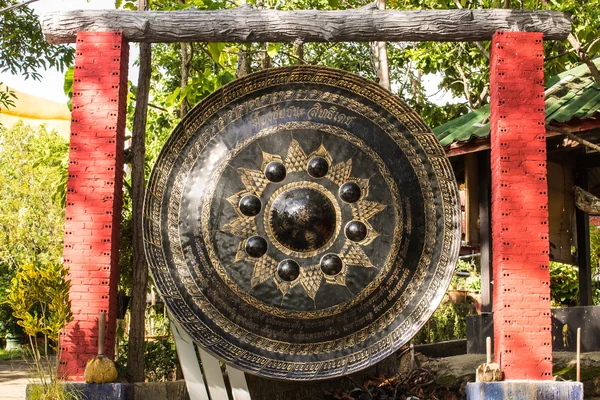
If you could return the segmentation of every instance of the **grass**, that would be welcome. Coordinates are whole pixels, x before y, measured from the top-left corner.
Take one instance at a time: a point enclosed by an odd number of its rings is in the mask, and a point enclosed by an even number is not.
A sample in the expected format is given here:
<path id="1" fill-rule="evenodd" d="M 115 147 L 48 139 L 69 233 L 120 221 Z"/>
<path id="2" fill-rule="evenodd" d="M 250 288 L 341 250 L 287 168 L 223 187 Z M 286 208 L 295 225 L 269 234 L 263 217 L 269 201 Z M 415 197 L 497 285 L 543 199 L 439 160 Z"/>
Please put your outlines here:
<path id="1" fill-rule="evenodd" d="M 576 380 L 576 364 L 572 363 L 559 370 L 555 369 L 553 372 L 554 375 L 566 380 Z M 581 381 L 585 381 L 590 380 L 596 377 L 600 376 L 600 368 L 595 367 L 589 368 L 585 368 L 581 367 Z"/>
<path id="2" fill-rule="evenodd" d="M 23 354 L 22 350 L 11 350 L 9 351 L 2 349 L 0 351 L 0 361 L 7 361 L 19 359 L 19 360 L 23 359 Z"/>

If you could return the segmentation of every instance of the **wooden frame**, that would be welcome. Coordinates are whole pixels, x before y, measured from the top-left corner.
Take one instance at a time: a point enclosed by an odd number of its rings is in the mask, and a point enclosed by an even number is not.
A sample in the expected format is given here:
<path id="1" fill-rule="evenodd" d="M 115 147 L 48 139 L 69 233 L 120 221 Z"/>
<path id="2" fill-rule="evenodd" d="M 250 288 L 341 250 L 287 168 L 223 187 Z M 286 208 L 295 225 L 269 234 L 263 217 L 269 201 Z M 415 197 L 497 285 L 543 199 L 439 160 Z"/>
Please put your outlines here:
<path id="1" fill-rule="evenodd" d="M 545 40 L 565 40 L 571 30 L 570 17 L 561 12 L 544 10 L 470 9 L 438 10 L 378 10 L 375 4 L 351 10 L 328 11 L 308 10 L 286 11 L 255 9 L 249 6 L 213 11 L 190 9 L 179 11 L 82 10 L 51 12 L 41 16 L 42 29 L 47 41 L 51 43 L 74 43 L 78 31 L 121 31 L 128 42 L 292 42 L 296 41 L 311 42 L 422 41 L 470 42 L 490 40 L 494 32 L 502 30 L 509 31 L 542 32 Z"/>

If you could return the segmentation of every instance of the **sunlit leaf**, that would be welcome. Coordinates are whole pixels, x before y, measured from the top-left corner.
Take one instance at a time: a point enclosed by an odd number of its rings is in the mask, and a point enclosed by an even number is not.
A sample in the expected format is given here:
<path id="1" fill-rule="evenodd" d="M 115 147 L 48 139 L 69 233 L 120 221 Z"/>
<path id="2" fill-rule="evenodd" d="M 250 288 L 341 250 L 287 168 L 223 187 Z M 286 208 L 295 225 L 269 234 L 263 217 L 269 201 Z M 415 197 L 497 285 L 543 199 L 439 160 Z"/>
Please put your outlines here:
<path id="1" fill-rule="evenodd" d="M 208 43 L 207 46 L 212 58 L 215 62 L 219 62 L 222 50 L 226 47 L 226 43 L 216 42 L 211 42 L 213 43 Z"/>
<path id="2" fill-rule="evenodd" d="M 172 94 L 168 96 L 165 100 L 165 104 L 167 107 L 171 107 L 174 105 L 175 101 L 181 90 L 178 86 L 172 93 Z"/>
<path id="3" fill-rule="evenodd" d="M 268 47 L 267 54 L 272 58 L 276 56 L 281 46 L 281 43 L 269 43 Z"/>

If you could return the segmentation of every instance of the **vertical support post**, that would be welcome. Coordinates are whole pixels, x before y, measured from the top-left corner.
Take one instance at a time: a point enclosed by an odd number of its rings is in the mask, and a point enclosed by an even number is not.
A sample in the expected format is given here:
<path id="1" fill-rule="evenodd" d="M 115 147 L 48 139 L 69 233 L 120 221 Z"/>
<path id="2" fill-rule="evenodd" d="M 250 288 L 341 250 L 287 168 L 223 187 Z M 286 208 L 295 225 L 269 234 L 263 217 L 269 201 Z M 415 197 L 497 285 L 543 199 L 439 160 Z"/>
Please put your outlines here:
<path id="1" fill-rule="evenodd" d="M 70 269 L 71 289 L 70 297 L 74 321 L 69 324 L 61 338 L 60 374 L 65 379 L 78 381 L 82 379 L 87 360 L 95 356 L 98 348 L 98 313 L 104 311 L 108 317 L 105 346 L 107 356 L 113 358 L 115 338 L 118 277 L 118 261 L 122 198 L 122 188 L 124 157 L 124 139 L 127 92 L 127 73 L 129 49 L 121 33 L 105 32 L 78 32 L 77 37 L 73 92 L 73 102 L 67 190 L 67 199 L 64 250 L 64 263 Z"/>
<path id="2" fill-rule="evenodd" d="M 579 306 L 589 306 L 593 305 L 592 294 L 592 282 L 591 278 L 592 274 L 590 252 L 590 241 L 589 214 L 576 207 L 577 251 L 578 272 L 579 284 Z M 576 171 L 576 185 L 585 190 L 588 190 L 588 182 L 587 169 L 578 164 Z"/>
<path id="3" fill-rule="evenodd" d="M 469 153 L 464 156 L 465 166 L 465 178 L 466 200 L 466 207 L 465 211 L 466 217 L 466 227 L 465 231 L 466 235 L 465 239 L 467 243 L 472 244 L 480 243 L 480 239 L 478 232 L 479 207 L 480 203 L 478 181 L 479 183 L 479 163 L 478 154 L 474 153 Z"/>
<path id="4" fill-rule="evenodd" d="M 492 209 L 493 267 L 494 284 L 493 303 L 495 361 L 499 364 L 507 379 L 547 380 L 552 378 L 551 319 L 550 311 L 548 215 L 544 86 L 544 57 L 541 33 L 511 32 L 496 32 L 492 40 L 491 65 L 490 72 Z"/>
<path id="5" fill-rule="evenodd" d="M 482 304 L 481 313 L 492 313 L 492 287 L 491 282 L 492 270 L 491 255 L 492 245 L 491 230 L 490 207 L 490 182 L 491 178 L 490 167 L 490 155 L 489 151 L 483 151 L 478 154 L 479 174 L 479 223 L 480 245 L 481 288 Z"/>

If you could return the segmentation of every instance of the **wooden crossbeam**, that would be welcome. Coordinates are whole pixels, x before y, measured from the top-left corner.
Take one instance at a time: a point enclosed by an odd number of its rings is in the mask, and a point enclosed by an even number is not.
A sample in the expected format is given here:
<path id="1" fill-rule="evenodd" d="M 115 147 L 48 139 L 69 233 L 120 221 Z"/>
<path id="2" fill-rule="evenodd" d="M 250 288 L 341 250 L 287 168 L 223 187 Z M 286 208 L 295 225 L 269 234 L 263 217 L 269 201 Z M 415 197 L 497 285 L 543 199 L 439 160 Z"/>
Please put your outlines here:
<path id="1" fill-rule="evenodd" d="M 256 9 L 249 6 L 214 11 L 190 9 L 179 11 L 88 10 L 59 11 L 43 14 L 40 19 L 46 40 L 51 43 L 74 43 L 77 31 L 122 31 L 127 41 L 160 43 L 181 42 L 292 42 L 299 40 L 306 42 L 347 42 L 386 41 L 409 42 L 430 41 L 469 42 L 490 40 L 494 32 L 499 30 L 543 32 L 545 40 L 565 40 L 571 30 L 570 17 L 562 12 L 543 10 L 476 9 L 430 10 L 379 10 L 373 4 L 360 8 L 347 10 L 327 11 L 309 10 L 287 11 Z"/>

